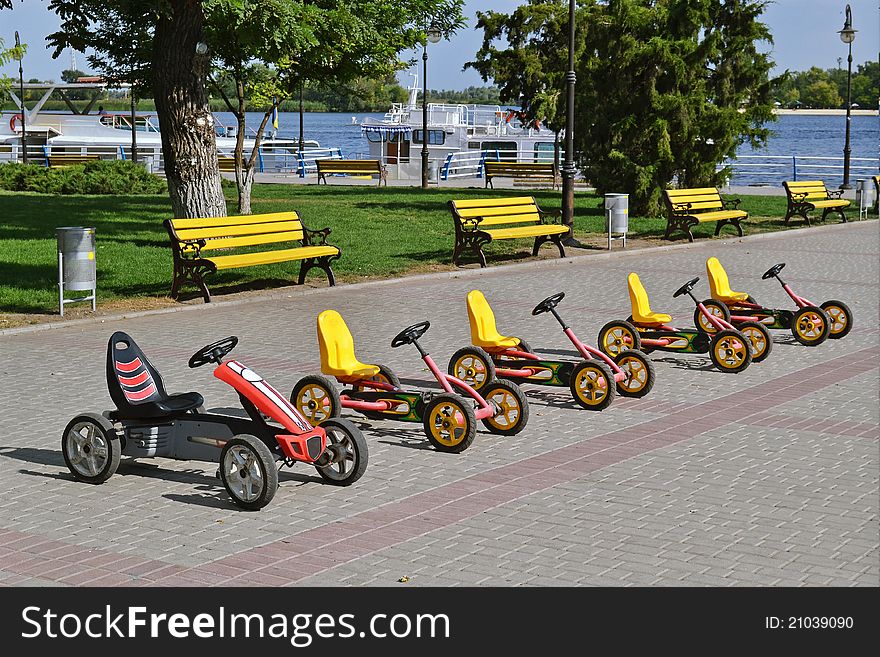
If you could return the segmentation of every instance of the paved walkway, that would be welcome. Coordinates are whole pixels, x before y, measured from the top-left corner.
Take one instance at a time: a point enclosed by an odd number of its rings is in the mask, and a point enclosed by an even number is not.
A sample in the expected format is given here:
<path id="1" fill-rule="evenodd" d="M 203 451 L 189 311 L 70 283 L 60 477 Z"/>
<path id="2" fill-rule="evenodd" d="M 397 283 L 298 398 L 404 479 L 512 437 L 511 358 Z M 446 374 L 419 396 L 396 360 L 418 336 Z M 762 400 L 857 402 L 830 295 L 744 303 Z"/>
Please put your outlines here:
<path id="1" fill-rule="evenodd" d="M 748 585 L 879 585 L 878 509 L 879 223 L 866 222 L 737 240 L 706 240 L 691 247 L 544 262 L 328 289 L 283 291 L 264 299 L 0 336 L 0 396 L 5 402 L 0 443 L 0 584 L 13 585 Z M 410 385 L 429 380 L 414 348 L 390 349 L 389 340 L 400 328 L 427 318 L 433 323 L 423 342 L 442 363 L 469 339 L 464 294 L 479 286 L 494 306 L 501 331 L 524 336 L 539 350 L 572 358 L 572 349 L 551 317 L 529 315 L 534 303 L 554 292 L 566 291 L 560 314 L 590 343 L 607 320 L 629 315 L 625 275 L 638 270 L 656 309 L 671 312 L 681 325 L 690 325 L 693 308 L 671 292 L 703 269 L 709 254 L 722 259 L 736 288 L 746 289 L 768 305 L 790 306 L 779 285 L 759 279 L 766 267 L 785 260 L 787 282 L 816 302 L 838 297 L 852 305 L 857 325 L 847 338 L 807 349 L 778 331 L 770 359 L 736 376 L 717 373 L 705 357 L 654 353 L 658 385 L 642 400 L 618 398 L 599 414 L 575 407 L 565 390 L 530 387 L 531 421 L 524 433 L 508 439 L 481 431 L 472 448 L 458 456 L 430 450 L 418 425 L 360 422 L 370 443 L 370 466 L 363 479 L 347 489 L 326 485 L 307 467 L 283 471 L 280 488 L 271 505 L 258 514 L 237 511 L 208 463 L 161 460 L 124 463 L 102 487 L 73 482 L 59 453 L 61 430 L 76 412 L 109 408 L 103 370 L 106 341 L 113 329 L 131 332 L 162 372 L 169 389 L 203 391 L 209 407 L 235 406 L 236 398 L 207 368 L 188 370 L 186 360 L 199 346 L 233 333 L 242 340 L 234 355 L 286 392 L 301 375 L 319 370 L 314 317 L 325 308 L 340 309 L 353 331 L 361 359 L 388 363 Z"/>

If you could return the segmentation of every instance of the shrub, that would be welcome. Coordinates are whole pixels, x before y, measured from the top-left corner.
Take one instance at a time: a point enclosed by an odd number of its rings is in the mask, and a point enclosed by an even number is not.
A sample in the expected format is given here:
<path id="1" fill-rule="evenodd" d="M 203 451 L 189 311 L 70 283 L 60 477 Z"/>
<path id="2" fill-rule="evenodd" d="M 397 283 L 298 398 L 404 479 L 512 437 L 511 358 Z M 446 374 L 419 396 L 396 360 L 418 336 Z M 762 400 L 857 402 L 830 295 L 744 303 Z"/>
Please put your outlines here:
<path id="1" fill-rule="evenodd" d="M 148 172 L 143 166 L 129 161 L 113 160 L 95 160 L 84 164 L 50 169 L 42 165 L 11 163 L 0 164 L 0 189 L 66 195 L 84 194 L 103 195 L 154 195 L 167 193 L 167 184 L 164 179 Z"/>

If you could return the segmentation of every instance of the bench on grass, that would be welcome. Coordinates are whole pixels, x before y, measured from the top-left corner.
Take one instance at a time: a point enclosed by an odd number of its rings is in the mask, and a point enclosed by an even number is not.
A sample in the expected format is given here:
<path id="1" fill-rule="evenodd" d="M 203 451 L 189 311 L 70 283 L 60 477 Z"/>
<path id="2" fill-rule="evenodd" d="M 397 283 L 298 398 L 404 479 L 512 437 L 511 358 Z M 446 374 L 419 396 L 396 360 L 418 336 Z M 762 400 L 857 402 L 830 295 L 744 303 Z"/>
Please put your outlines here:
<path id="1" fill-rule="evenodd" d="M 74 154 L 50 154 L 46 155 L 46 164 L 47 168 L 56 168 L 75 165 L 84 164 L 88 162 L 99 160 L 100 156 L 97 154 Z"/>
<path id="2" fill-rule="evenodd" d="M 827 215 L 832 212 L 838 214 L 843 222 L 847 222 L 844 209 L 850 206 L 850 201 L 840 198 L 844 190 L 828 190 L 823 181 L 784 181 L 783 185 L 786 191 L 787 199 L 787 208 L 784 220 L 786 225 L 795 214 L 803 218 L 808 226 L 810 225 L 809 213 L 816 209 L 824 209 L 820 220 L 825 221 Z"/>
<path id="3" fill-rule="evenodd" d="M 717 222 L 714 234 L 718 236 L 723 226 L 729 223 L 735 227 L 739 236 L 743 236 L 741 221 L 748 217 L 748 212 L 739 209 L 740 199 L 726 200 L 722 199 L 719 190 L 714 188 L 692 188 L 663 190 L 668 214 L 667 227 L 663 238 L 667 240 L 674 231 L 679 230 L 686 234 L 690 242 L 694 242 L 692 227 L 703 222 Z"/>
<path id="4" fill-rule="evenodd" d="M 506 177 L 531 182 L 549 184 L 556 190 L 558 182 L 558 173 L 553 163 L 526 162 L 512 161 L 485 161 L 484 166 L 485 186 L 494 188 L 493 177 Z"/>
<path id="5" fill-rule="evenodd" d="M 326 271 L 330 286 L 336 285 L 330 263 L 342 255 L 339 248 L 325 242 L 331 229 L 311 230 L 304 225 L 297 212 L 278 213 L 214 218 L 166 219 L 164 223 L 171 241 L 174 267 L 171 297 L 176 298 L 185 282 L 192 282 L 201 289 L 205 302 L 210 302 L 210 294 L 204 279 L 206 275 L 224 269 L 262 265 L 288 261 L 301 261 L 298 284 L 304 284 L 307 272 L 315 266 Z M 256 251 L 247 247 L 267 247 Z M 236 252 L 227 254 L 233 248 Z"/>
<path id="6" fill-rule="evenodd" d="M 387 171 L 383 164 L 377 159 L 316 159 L 315 163 L 317 168 L 318 184 L 322 181 L 327 184 L 326 175 L 337 175 L 369 176 L 378 175 L 378 187 L 384 181 L 387 188 Z"/>
<path id="7" fill-rule="evenodd" d="M 534 238 L 533 255 L 537 255 L 540 246 L 545 242 L 549 241 L 556 245 L 561 257 L 565 257 L 562 239 L 569 231 L 567 227 L 557 223 L 545 223 L 544 217 L 561 217 L 561 211 L 547 212 L 540 209 L 533 197 L 513 197 L 470 200 L 450 200 L 448 204 L 454 220 L 455 230 L 455 240 L 452 257 L 453 264 L 458 264 L 463 253 L 471 252 L 477 256 L 482 267 L 486 267 L 486 261 L 482 246 L 495 240 L 529 238 Z"/>
<path id="8" fill-rule="evenodd" d="M 234 157 L 230 156 L 226 156 L 220 155 L 218 158 L 218 168 L 220 172 L 235 172 L 235 161 Z"/>

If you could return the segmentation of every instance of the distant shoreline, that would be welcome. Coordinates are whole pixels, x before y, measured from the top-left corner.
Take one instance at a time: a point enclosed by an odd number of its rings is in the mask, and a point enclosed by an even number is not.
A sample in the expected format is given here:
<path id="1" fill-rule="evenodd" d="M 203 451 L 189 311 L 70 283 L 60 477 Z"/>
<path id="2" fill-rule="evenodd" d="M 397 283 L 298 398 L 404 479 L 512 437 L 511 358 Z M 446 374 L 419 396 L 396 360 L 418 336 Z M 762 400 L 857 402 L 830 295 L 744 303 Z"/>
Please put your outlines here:
<path id="1" fill-rule="evenodd" d="M 803 115 L 826 116 L 846 116 L 846 109 L 774 109 L 774 113 L 778 115 Z M 851 115 L 856 116 L 876 116 L 880 115 L 879 110 L 863 109 L 851 109 Z"/>

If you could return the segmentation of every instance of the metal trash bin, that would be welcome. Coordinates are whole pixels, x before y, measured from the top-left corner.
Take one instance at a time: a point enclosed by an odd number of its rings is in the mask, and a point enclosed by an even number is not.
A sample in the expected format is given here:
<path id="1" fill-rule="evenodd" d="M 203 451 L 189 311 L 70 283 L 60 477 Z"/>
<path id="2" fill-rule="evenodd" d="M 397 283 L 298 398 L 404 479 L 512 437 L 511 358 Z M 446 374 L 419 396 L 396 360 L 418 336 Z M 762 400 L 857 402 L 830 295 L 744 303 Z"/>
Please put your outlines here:
<path id="1" fill-rule="evenodd" d="M 428 181 L 430 183 L 439 183 L 440 169 L 440 164 L 438 160 L 434 159 L 429 159 L 427 163 Z"/>
<path id="2" fill-rule="evenodd" d="M 613 240 L 622 240 L 624 249 L 626 246 L 626 237 L 628 230 L 628 194 L 616 193 L 607 193 L 604 198 L 606 222 L 605 228 L 608 233 L 608 249 L 611 250 Z"/>
<path id="3" fill-rule="evenodd" d="M 873 179 L 858 179 L 856 185 L 856 202 L 858 209 L 858 217 L 860 221 L 863 217 L 867 220 L 868 212 L 873 207 L 874 198 Z"/>
<path id="4" fill-rule="evenodd" d="M 60 227 L 56 229 L 57 239 L 59 306 L 60 314 L 63 318 L 65 304 L 87 301 L 91 301 L 93 311 L 96 311 L 96 252 L 94 227 Z M 65 298 L 65 292 L 84 292 L 89 291 L 90 295 Z"/>

